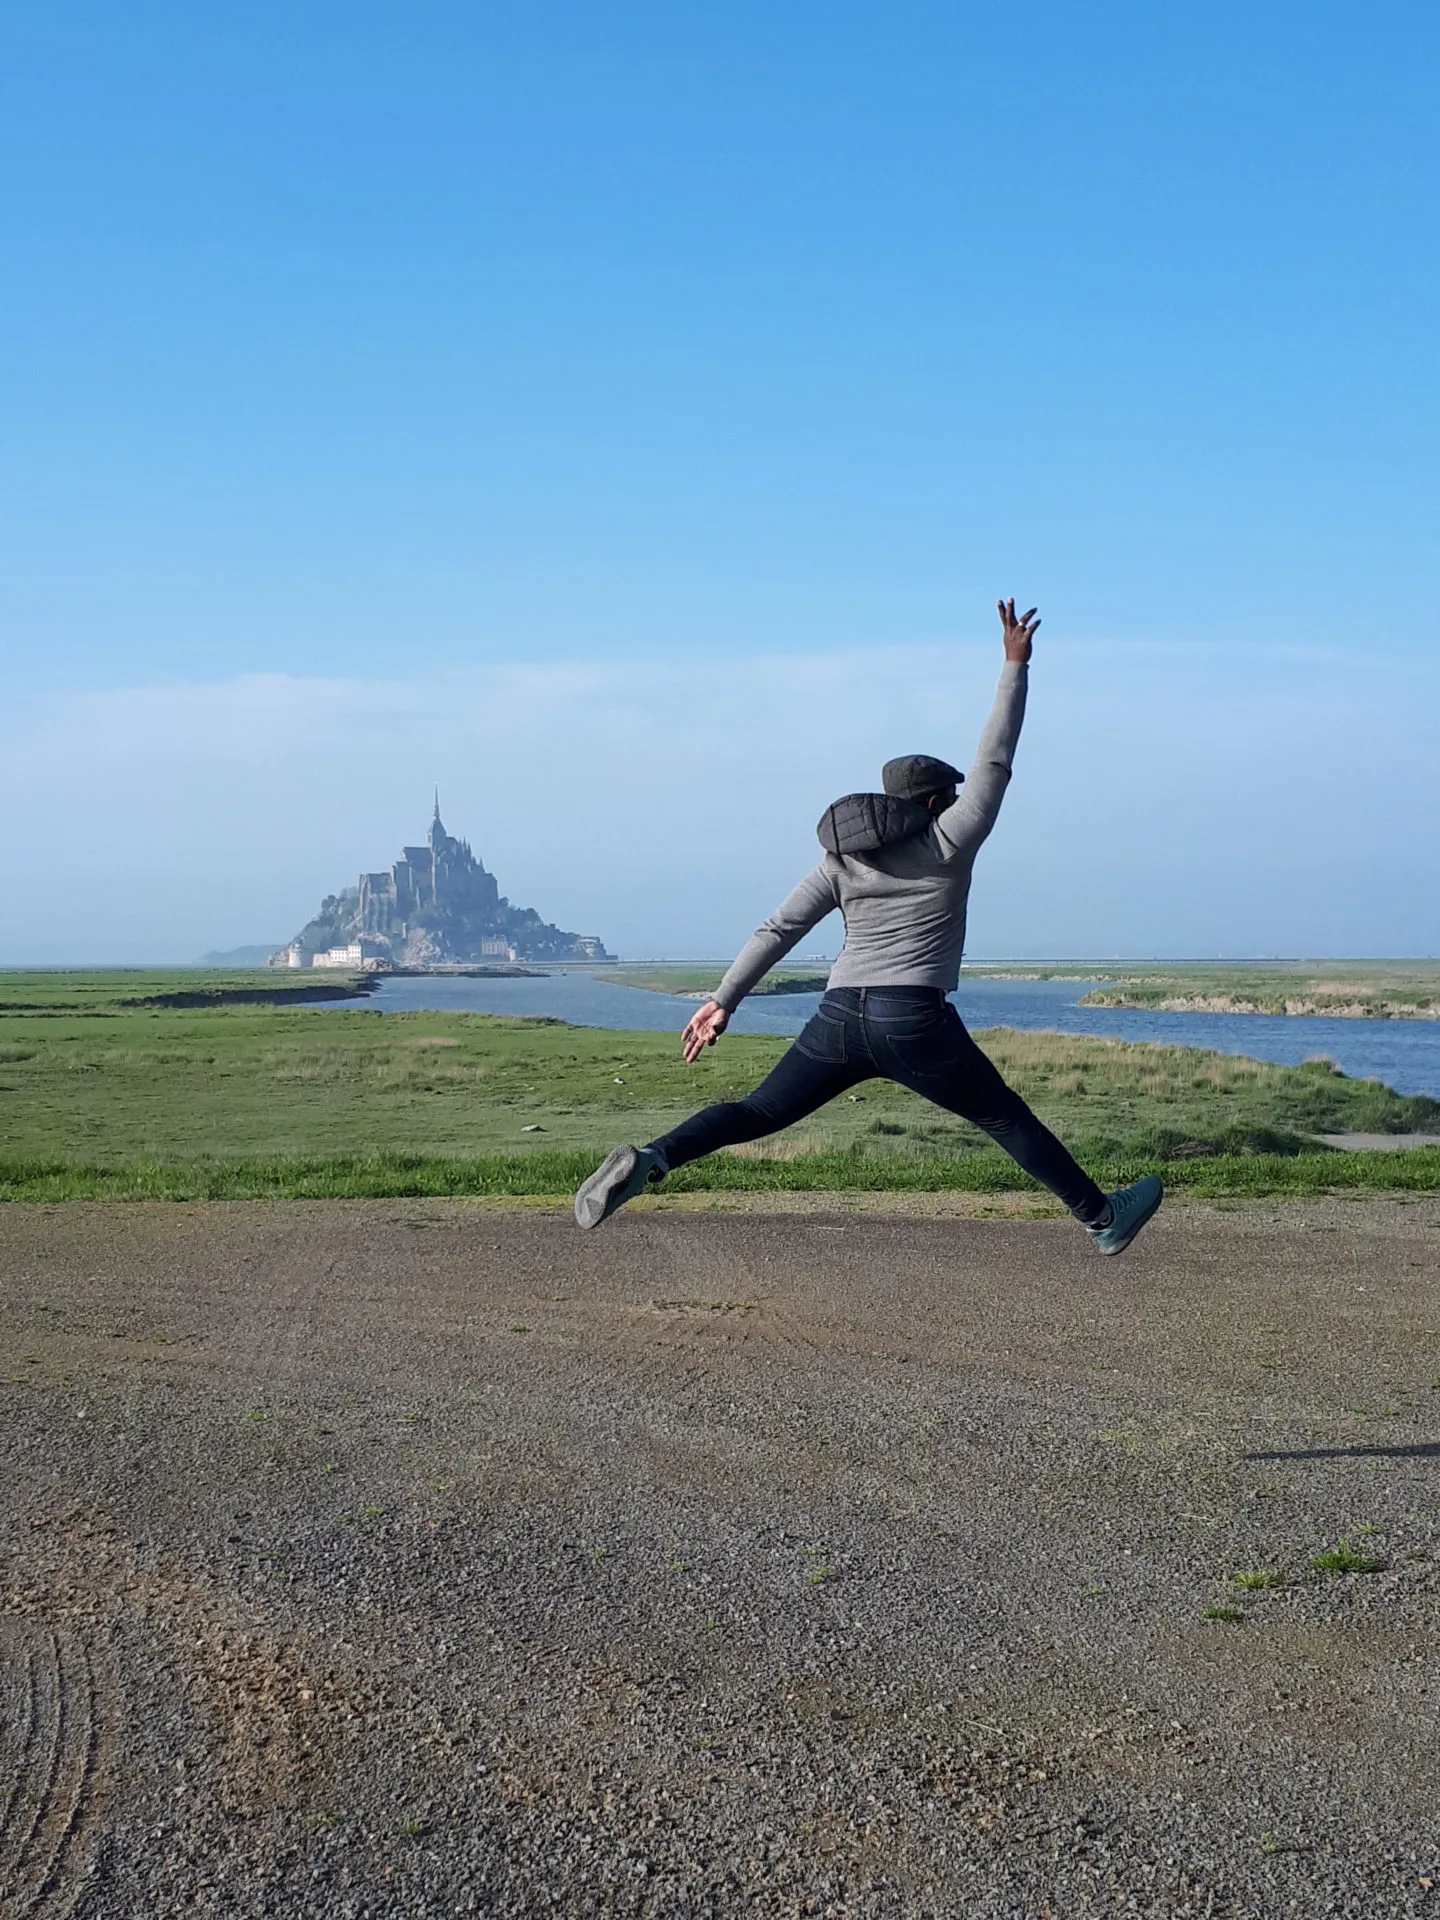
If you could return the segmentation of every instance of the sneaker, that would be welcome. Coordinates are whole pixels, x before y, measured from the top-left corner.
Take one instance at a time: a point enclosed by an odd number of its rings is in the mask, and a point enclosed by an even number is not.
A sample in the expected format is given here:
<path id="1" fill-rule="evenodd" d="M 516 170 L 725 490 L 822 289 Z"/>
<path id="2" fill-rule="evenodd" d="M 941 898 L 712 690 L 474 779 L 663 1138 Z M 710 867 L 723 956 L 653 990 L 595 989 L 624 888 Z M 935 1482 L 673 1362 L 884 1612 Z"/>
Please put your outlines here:
<path id="1" fill-rule="evenodd" d="M 1148 1176 L 1133 1184 L 1107 1195 L 1111 1209 L 1111 1219 L 1105 1226 L 1087 1228 L 1100 1252 L 1107 1255 L 1119 1254 L 1125 1249 L 1158 1209 L 1163 1198 L 1163 1185 L 1156 1176 Z"/>
<path id="2" fill-rule="evenodd" d="M 599 1168 L 581 1186 L 575 1196 L 574 1209 L 577 1222 L 581 1228 L 594 1228 L 626 1203 L 643 1193 L 652 1176 L 658 1180 L 664 1171 L 657 1155 L 649 1149 L 623 1145 L 613 1150 Z"/>

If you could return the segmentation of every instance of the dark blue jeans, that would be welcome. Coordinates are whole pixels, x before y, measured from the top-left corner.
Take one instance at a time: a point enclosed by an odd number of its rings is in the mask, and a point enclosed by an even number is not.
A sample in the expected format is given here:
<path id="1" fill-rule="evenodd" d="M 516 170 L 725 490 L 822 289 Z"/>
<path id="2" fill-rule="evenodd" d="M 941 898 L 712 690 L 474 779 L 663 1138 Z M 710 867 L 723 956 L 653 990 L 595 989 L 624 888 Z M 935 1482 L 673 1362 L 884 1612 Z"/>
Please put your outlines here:
<path id="1" fill-rule="evenodd" d="M 873 987 L 827 991 L 817 1012 L 767 1079 L 748 1098 L 707 1108 L 652 1144 L 671 1170 L 723 1147 L 747 1142 L 790 1126 L 861 1082 L 876 1076 L 894 1080 L 979 1127 L 1087 1226 L 1103 1218 L 1107 1203 L 1101 1190 L 1013 1090 L 974 1042 L 953 1006 L 937 988 Z"/>

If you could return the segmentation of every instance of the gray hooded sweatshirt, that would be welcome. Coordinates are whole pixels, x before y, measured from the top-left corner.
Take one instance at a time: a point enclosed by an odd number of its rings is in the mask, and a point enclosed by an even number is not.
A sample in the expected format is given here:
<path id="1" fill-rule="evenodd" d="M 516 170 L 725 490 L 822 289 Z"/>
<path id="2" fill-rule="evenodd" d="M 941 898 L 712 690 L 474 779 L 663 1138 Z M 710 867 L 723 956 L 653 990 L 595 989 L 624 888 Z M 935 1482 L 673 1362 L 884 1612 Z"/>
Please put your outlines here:
<path id="1" fill-rule="evenodd" d="M 752 936 L 717 988 L 714 1000 L 731 1011 L 769 970 L 837 906 L 846 921 L 844 947 L 829 976 L 829 987 L 923 986 L 950 992 L 956 988 L 966 932 L 966 914 L 974 857 L 993 827 L 1010 778 L 1013 756 L 1024 714 L 1028 672 L 1024 664 L 1007 662 L 1001 675 L 997 697 L 972 766 L 956 801 L 920 833 L 867 854 L 827 855 Z"/>

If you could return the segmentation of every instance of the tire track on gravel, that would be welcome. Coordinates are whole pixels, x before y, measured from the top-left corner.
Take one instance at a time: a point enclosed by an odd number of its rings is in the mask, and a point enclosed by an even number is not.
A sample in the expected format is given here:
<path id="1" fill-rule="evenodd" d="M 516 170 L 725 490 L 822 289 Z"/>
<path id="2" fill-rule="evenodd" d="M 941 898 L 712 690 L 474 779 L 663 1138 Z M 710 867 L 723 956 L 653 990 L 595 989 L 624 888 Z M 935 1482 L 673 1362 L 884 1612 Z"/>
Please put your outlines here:
<path id="1" fill-rule="evenodd" d="M 99 1691 L 90 1652 L 83 1638 L 67 1627 L 39 1622 L 6 1621 L 3 1638 L 5 1723 L 0 1728 L 0 1748 L 7 1777 L 0 1817 L 0 1911 L 10 1920 L 42 1915 L 57 1920 L 72 1909 L 78 1888 L 62 1893 L 62 1878 L 75 1882 L 72 1856 L 88 1837 L 90 1811 L 103 1785 Z"/>

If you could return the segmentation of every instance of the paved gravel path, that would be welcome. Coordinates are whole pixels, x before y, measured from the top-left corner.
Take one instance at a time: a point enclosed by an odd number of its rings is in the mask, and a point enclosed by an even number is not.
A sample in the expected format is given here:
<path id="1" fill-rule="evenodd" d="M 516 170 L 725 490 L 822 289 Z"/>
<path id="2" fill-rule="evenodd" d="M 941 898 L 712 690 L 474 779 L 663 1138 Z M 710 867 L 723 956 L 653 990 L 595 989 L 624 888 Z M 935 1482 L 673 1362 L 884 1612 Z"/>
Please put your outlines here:
<path id="1" fill-rule="evenodd" d="M 1440 1204 L 1423 1200 L 1168 1211 L 1122 1261 L 1099 1261 L 1063 1221 L 634 1211 L 589 1237 L 556 1212 L 412 1203 L 0 1208 L 0 1912 L 29 1917 L 576 1915 L 1376 1916 L 1440 1913 Z M 1321 1575 L 1310 1562 L 1344 1537 L 1382 1570 Z M 1237 1570 L 1279 1575 L 1271 1590 L 1238 1589 Z"/>

